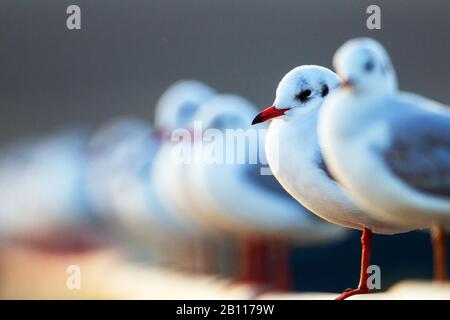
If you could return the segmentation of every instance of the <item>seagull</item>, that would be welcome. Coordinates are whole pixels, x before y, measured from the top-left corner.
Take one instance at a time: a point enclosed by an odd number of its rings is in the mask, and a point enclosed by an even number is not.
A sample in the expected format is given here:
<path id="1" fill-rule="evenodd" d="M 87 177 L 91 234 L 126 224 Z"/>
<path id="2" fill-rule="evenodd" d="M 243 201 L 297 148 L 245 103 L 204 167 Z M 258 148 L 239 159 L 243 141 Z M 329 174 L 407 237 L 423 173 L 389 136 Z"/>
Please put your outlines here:
<path id="1" fill-rule="evenodd" d="M 17 145 L 6 149 L 0 163 L 0 233 L 5 238 L 13 242 L 19 241 L 24 244 L 35 246 L 41 249 L 62 250 L 74 250 L 89 249 L 101 244 L 100 234 L 101 230 L 96 217 L 91 209 L 86 196 L 84 171 L 86 167 L 86 157 L 85 150 L 89 135 L 88 130 L 76 128 L 61 130 L 42 137 L 30 137 Z"/>
<path id="2" fill-rule="evenodd" d="M 217 221 L 226 226 L 240 238 L 243 246 L 256 240 L 256 246 L 260 246 L 262 241 L 269 244 L 278 241 L 303 245 L 321 244 L 343 238 L 345 230 L 318 219 L 289 195 L 279 184 L 272 174 L 263 174 L 265 160 L 264 143 L 265 131 L 250 127 L 250 123 L 257 109 L 250 102 L 239 96 L 224 94 L 210 99 L 201 106 L 196 117 L 202 121 L 204 133 L 201 150 L 195 154 L 201 157 L 195 159 L 193 168 L 190 172 L 190 184 L 194 186 L 197 194 L 196 199 L 204 205 L 205 209 L 203 215 L 204 219 Z M 275 283 L 280 285 L 282 289 L 288 289 L 289 267 L 286 254 L 279 254 L 279 261 L 274 261 L 274 271 Z M 250 274 L 243 276 L 244 280 L 252 279 L 263 282 L 265 276 L 261 264 L 265 262 L 249 261 L 255 267 L 249 268 L 244 256 L 242 273 L 249 269 Z M 278 281 L 279 277 L 288 279 Z M 260 255 L 256 247 L 256 256 Z M 283 266 L 285 260 L 284 270 L 280 270 Z"/>
<path id="3" fill-rule="evenodd" d="M 194 241 L 194 257 L 193 261 L 196 272 L 210 272 L 215 269 L 214 248 L 214 243 L 217 237 L 217 231 L 202 220 L 190 214 L 190 210 L 187 210 L 192 204 L 188 193 L 192 191 L 185 185 L 185 177 L 187 169 L 186 162 L 179 159 L 177 151 L 180 146 L 179 141 L 175 139 L 177 132 L 192 134 L 193 130 L 193 118 L 200 105 L 215 95 L 216 91 L 207 85 L 195 80 L 179 80 L 173 84 L 165 91 L 156 104 L 154 124 L 156 133 L 162 143 L 156 154 L 152 171 L 157 187 L 155 191 L 163 206 L 191 229 Z M 183 147 L 189 148 L 192 141 L 181 141 L 187 145 Z"/>
<path id="4" fill-rule="evenodd" d="M 362 230 L 362 259 L 359 285 L 357 289 L 348 289 L 336 298 L 339 300 L 344 299 L 352 295 L 366 293 L 370 290 L 367 285 L 368 275 L 366 271 L 370 264 L 372 233 L 389 234 L 408 231 L 409 230 L 373 217 L 359 207 L 342 185 L 335 180 L 329 171 L 323 157 L 317 134 L 318 116 L 323 103 L 327 98 L 339 85 L 341 81 L 339 77 L 329 69 L 315 65 L 303 65 L 293 69 L 284 76 L 277 87 L 275 100 L 272 106 L 259 113 L 253 120 L 253 124 L 264 122 L 272 119 L 266 138 L 266 153 L 268 162 L 275 176 L 283 187 L 299 202 L 309 210 L 327 221 L 341 226 L 358 230 Z"/>
<path id="5" fill-rule="evenodd" d="M 164 249 L 168 246 L 176 247 L 176 243 L 182 241 L 188 235 L 187 226 L 182 224 L 174 215 L 167 212 L 165 207 L 161 205 L 160 201 L 155 191 L 157 186 L 151 173 L 154 158 L 159 148 L 160 142 L 154 135 L 150 124 L 138 118 L 127 116 L 122 116 L 109 121 L 98 129 L 93 135 L 88 145 L 87 188 L 91 203 L 98 215 L 117 234 L 124 238 L 144 245 L 147 257 L 148 245 L 153 245 L 163 260 L 168 252 Z"/>
<path id="6" fill-rule="evenodd" d="M 435 279 L 441 281 L 446 280 L 445 241 L 445 228 L 450 227 L 450 109 L 440 103 L 412 93 L 403 93 L 398 90 L 395 72 L 388 54 L 381 44 L 371 38 L 357 38 L 347 42 L 338 49 L 333 60 L 335 68 L 343 80 L 343 86 L 327 99 L 319 118 L 319 138 L 324 151 L 324 155 L 332 173 L 349 191 L 360 206 L 381 220 L 397 223 L 412 228 L 432 228 L 433 232 L 435 255 Z"/>
<path id="7" fill-rule="evenodd" d="M 182 215 L 182 218 L 191 223 L 193 227 L 203 231 L 209 229 L 202 221 L 196 220 L 192 216 L 186 215 L 185 207 L 189 207 L 190 203 L 185 204 L 190 198 L 185 196 L 188 191 L 184 184 L 184 178 L 186 170 L 186 162 L 180 161 L 190 159 L 178 159 L 176 153 L 180 144 L 178 140 L 172 141 L 177 130 L 191 134 L 193 130 L 193 122 L 194 116 L 201 104 L 209 99 L 216 94 L 214 90 L 205 84 L 194 80 L 180 80 L 169 87 L 161 97 L 156 105 L 155 116 L 155 123 L 156 131 L 161 140 L 161 146 L 156 156 L 155 163 L 153 171 L 156 181 L 159 186 L 158 193 L 165 206 L 171 209 L 171 211 Z M 192 141 L 180 141 L 183 143 L 188 143 L 187 149 Z"/>

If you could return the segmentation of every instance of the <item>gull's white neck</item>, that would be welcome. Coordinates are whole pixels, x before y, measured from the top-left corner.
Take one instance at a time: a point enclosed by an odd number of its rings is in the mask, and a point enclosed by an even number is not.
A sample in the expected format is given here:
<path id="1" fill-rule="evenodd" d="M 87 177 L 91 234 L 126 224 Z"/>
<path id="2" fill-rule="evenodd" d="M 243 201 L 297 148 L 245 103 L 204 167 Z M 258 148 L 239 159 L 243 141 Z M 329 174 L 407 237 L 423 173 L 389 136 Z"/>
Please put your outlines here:
<path id="1" fill-rule="evenodd" d="M 315 206 L 314 201 L 316 197 L 320 192 L 317 182 L 317 176 L 322 174 L 317 165 L 320 152 L 316 130 L 317 126 L 318 108 L 309 112 L 298 115 L 291 115 L 289 119 L 277 119 L 273 120 L 269 128 L 266 138 L 266 154 L 269 165 L 276 178 L 281 184 L 296 200 L 300 202 L 310 210 L 316 213 L 319 211 Z"/>

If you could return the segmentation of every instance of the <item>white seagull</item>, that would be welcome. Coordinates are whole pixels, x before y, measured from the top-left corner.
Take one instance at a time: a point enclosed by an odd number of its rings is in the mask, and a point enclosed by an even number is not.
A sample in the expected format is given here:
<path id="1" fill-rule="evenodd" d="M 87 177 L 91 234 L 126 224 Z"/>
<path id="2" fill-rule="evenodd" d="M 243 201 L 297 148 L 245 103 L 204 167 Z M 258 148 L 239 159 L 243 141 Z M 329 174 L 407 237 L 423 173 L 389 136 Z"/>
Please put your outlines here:
<path id="1" fill-rule="evenodd" d="M 155 155 L 159 148 L 160 143 L 153 133 L 151 126 L 144 121 L 133 117 L 120 117 L 108 122 L 95 132 L 90 141 L 87 152 L 88 156 L 87 175 L 87 188 L 90 201 L 98 216 L 117 234 L 145 246 L 145 256 L 149 251 L 148 245 L 154 245 L 161 258 L 167 257 L 167 247 L 172 246 L 178 241 L 183 241 L 183 237 L 188 236 L 187 226 L 182 224 L 174 215 L 167 212 L 165 207 L 161 205 L 160 201 L 155 191 L 157 186 L 151 173 Z"/>
<path id="2" fill-rule="evenodd" d="M 185 187 L 186 162 L 176 156 L 185 156 L 177 154 L 177 150 L 181 150 L 180 142 L 189 144 L 193 141 L 173 140 L 179 129 L 187 133 L 192 134 L 193 130 L 193 122 L 194 116 L 201 104 L 215 95 L 215 91 L 206 85 L 194 80 L 181 80 L 170 86 L 161 97 L 156 105 L 155 118 L 155 128 L 161 139 L 161 147 L 156 156 L 153 174 L 159 187 L 157 191 L 161 200 L 166 207 L 170 208 L 171 211 L 181 215 L 181 218 L 191 222 L 193 228 L 197 228 L 198 231 L 204 231 L 208 229 L 206 225 L 201 221 L 196 220 L 187 214 L 185 208 L 191 204 L 184 202 L 189 201 L 185 194 L 190 191 Z"/>
<path id="3" fill-rule="evenodd" d="M 299 202 L 318 216 L 334 224 L 363 231 L 361 240 L 362 246 L 362 258 L 359 288 L 354 290 L 348 289 L 336 299 L 344 299 L 352 295 L 368 292 L 366 270 L 370 263 L 372 232 L 384 234 L 388 234 L 406 231 L 407 228 L 397 226 L 374 217 L 359 208 L 353 201 L 347 192 L 330 174 L 324 161 L 318 139 L 317 130 L 319 110 L 329 94 L 339 86 L 341 80 L 335 73 L 324 67 L 313 65 L 304 65 L 293 69 L 283 77 L 277 88 L 275 101 L 272 106 L 263 111 L 254 118 L 253 124 L 259 123 L 272 119 L 266 138 L 266 153 L 269 164 L 275 176 L 284 188 Z"/>
<path id="4" fill-rule="evenodd" d="M 319 119 L 319 136 L 326 160 L 332 172 L 349 191 L 362 207 L 379 219 L 391 222 L 399 223 L 410 228 L 435 228 L 437 239 L 435 243 L 435 267 L 437 281 L 446 279 L 444 227 L 450 227 L 450 109 L 434 101 L 412 94 L 406 94 L 398 91 L 394 69 L 387 53 L 381 44 L 370 38 L 360 38 L 348 41 L 336 53 L 334 57 L 335 68 L 344 81 L 343 88 L 338 90 L 326 101 Z"/>
<path id="5" fill-rule="evenodd" d="M 318 219 L 289 195 L 269 172 L 264 175 L 261 170 L 265 164 L 264 142 L 265 130 L 253 128 L 249 125 L 257 110 L 250 102 L 238 96 L 230 95 L 218 95 L 203 104 L 195 117 L 202 120 L 204 133 L 201 147 L 196 153 L 195 163 L 190 172 L 190 183 L 196 191 L 199 207 L 203 206 L 203 219 L 210 221 L 214 220 L 227 227 L 228 231 L 245 240 L 240 243 L 245 245 L 257 239 L 263 239 L 267 243 L 275 242 L 279 240 L 300 245 L 313 245 L 333 241 L 343 237 L 345 230 Z M 260 262 L 256 261 L 251 262 L 254 270 L 248 270 L 254 274 L 245 275 L 246 262 L 243 261 L 242 280 L 264 282 L 265 275 Z M 289 266 L 285 264 L 285 270 L 274 269 L 275 284 L 280 285 L 280 289 L 287 289 L 287 279 L 278 281 L 277 278 L 288 276 Z M 280 259 L 288 259 L 281 255 Z M 256 270 L 260 270 L 261 274 L 257 274 Z M 274 262 L 281 264 L 282 260 Z"/>
<path id="6" fill-rule="evenodd" d="M 82 129 L 60 131 L 41 138 L 32 138 L 19 145 L 8 150 L 0 163 L 0 234 L 7 238 L 35 245 L 41 248 L 61 249 L 65 250 L 87 248 L 98 245 L 99 226 L 96 217 L 90 207 L 85 188 L 86 146 L 88 139 L 88 132 Z"/>
<path id="7" fill-rule="evenodd" d="M 216 230 L 202 220 L 190 214 L 190 210 L 187 210 L 192 204 L 188 193 L 195 191 L 188 188 L 185 182 L 186 170 L 187 165 L 184 161 L 180 161 L 178 150 L 182 149 L 182 143 L 188 144 L 185 148 L 189 148 L 192 141 L 182 141 L 176 140 L 177 132 L 181 131 L 191 135 L 193 131 L 193 119 L 200 105 L 215 95 L 215 91 L 207 85 L 195 80 L 180 80 L 173 84 L 166 90 L 157 103 L 155 112 L 154 127 L 161 141 L 161 146 L 156 155 L 152 171 L 157 187 L 156 192 L 163 206 L 191 228 L 194 239 L 194 268 L 201 272 L 213 270 L 211 254 L 211 239 L 217 236 Z M 209 241 L 204 241 L 207 236 Z"/>

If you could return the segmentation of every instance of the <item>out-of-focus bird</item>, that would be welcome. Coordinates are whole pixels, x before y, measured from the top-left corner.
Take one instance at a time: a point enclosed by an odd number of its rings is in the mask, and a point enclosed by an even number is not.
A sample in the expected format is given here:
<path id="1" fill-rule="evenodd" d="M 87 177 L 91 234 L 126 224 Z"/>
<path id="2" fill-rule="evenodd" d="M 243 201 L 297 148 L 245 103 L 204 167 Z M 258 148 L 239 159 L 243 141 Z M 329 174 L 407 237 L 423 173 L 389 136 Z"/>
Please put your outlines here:
<path id="1" fill-rule="evenodd" d="M 446 279 L 445 249 L 445 234 L 443 228 L 450 226 L 450 113 L 449 109 L 432 100 L 414 94 L 398 92 L 395 72 L 388 54 L 381 44 L 370 38 L 358 38 L 347 42 L 337 50 L 333 61 L 338 74 L 343 78 L 343 86 L 327 99 L 319 118 L 319 138 L 324 151 L 325 159 L 331 171 L 348 190 L 361 206 L 378 219 L 391 223 L 397 223 L 409 228 L 435 228 L 435 261 L 436 279 L 441 280 Z"/>
<path id="2" fill-rule="evenodd" d="M 194 258 L 190 261 L 194 263 L 193 268 L 200 272 L 212 272 L 215 268 L 215 241 L 218 234 L 205 222 L 192 217 L 186 209 L 191 205 L 189 193 L 195 191 L 189 189 L 185 182 L 185 177 L 190 156 L 182 151 L 191 149 L 193 130 L 193 120 L 200 104 L 214 96 L 216 92 L 207 85 L 195 80 L 180 80 L 169 87 L 157 102 L 155 113 L 155 129 L 161 141 L 161 146 L 157 153 L 152 171 L 157 187 L 156 192 L 163 206 L 176 215 L 184 223 L 189 226 L 193 233 L 193 240 L 192 244 Z M 182 138 L 187 136 L 187 139 Z"/>
<path id="3" fill-rule="evenodd" d="M 186 233 L 185 226 L 174 215 L 167 212 L 165 207 L 161 205 L 160 201 L 156 193 L 157 186 L 151 173 L 155 155 L 159 149 L 160 143 L 153 133 L 151 126 L 143 120 L 130 117 L 122 117 L 113 120 L 101 127 L 92 137 L 88 149 L 87 188 L 91 203 L 103 223 L 122 238 L 128 239 L 135 244 L 134 247 L 144 247 L 138 254 L 143 254 L 144 257 L 152 256 L 164 262 L 168 253 L 174 250 L 166 250 L 170 247 L 175 248 L 177 242 L 182 242 Z"/>
<path id="4" fill-rule="evenodd" d="M 265 130 L 258 130 L 250 125 L 256 111 L 255 107 L 248 101 L 235 95 L 219 95 L 202 104 L 196 117 L 202 121 L 204 132 L 200 147 L 196 149 L 193 170 L 190 171 L 190 183 L 196 191 L 198 206 L 204 208 L 200 212 L 204 221 L 213 221 L 226 227 L 228 231 L 243 239 L 242 245 L 260 239 L 268 243 L 279 241 L 301 245 L 309 245 L 329 242 L 343 237 L 345 230 L 318 219 L 296 201 L 284 190 L 266 167 L 264 147 Z M 271 266 L 274 279 L 284 289 L 288 289 L 289 281 L 289 266 L 287 254 L 280 254 Z M 250 261 L 251 267 L 243 265 L 244 279 L 264 281 L 264 261 Z"/>
<path id="5" fill-rule="evenodd" d="M 347 192 L 330 174 L 324 161 L 321 148 L 319 144 L 317 131 L 319 110 L 329 94 L 339 86 L 340 80 L 338 76 L 330 70 L 323 67 L 312 65 L 305 65 L 293 69 L 284 76 L 277 87 L 275 100 L 272 106 L 263 111 L 254 118 L 253 124 L 259 123 L 273 119 L 268 131 L 266 141 L 266 151 L 269 164 L 275 176 L 281 184 L 290 194 L 307 208 L 319 216 L 328 221 L 345 227 L 362 230 L 362 256 L 360 282 L 357 290 L 348 290 L 337 298 L 343 299 L 351 295 L 368 292 L 367 281 L 368 275 L 366 271 L 370 263 L 372 232 L 387 234 L 395 233 L 408 230 L 408 228 L 400 227 L 377 218 L 360 209 L 353 201 Z"/>
<path id="6" fill-rule="evenodd" d="M 5 150 L 5 154 L 0 162 L 0 233 L 7 239 L 51 250 L 73 250 L 86 249 L 101 244 L 101 229 L 87 199 L 85 185 L 86 151 L 86 144 L 88 140 L 88 132 L 81 129 L 60 131 L 41 138 L 31 138 L 24 143 Z"/>

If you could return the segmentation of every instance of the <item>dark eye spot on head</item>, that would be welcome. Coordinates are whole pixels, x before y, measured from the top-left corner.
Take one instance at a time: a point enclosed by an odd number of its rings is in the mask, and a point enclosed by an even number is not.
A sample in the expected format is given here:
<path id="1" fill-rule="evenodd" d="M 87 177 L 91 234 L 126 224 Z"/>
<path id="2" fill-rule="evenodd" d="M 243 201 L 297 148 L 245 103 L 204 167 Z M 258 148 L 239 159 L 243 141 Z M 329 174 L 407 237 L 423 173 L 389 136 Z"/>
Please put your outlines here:
<path id="1" fill-rule="evenodd" d="M 300 101 L 303 102 L 307 101 L 312 92 L 308 89 L 304 90 L 303 90 L 296 95 L 295 98 Z"/>
<path id="2" fill-rule="evenodd" d="M 226 123 L 222 117 L 216 117 L 211 123 L 209 127 L 209 128 L 222 129 L 226 128 Z"/>
<path id="3" fill-rule="evenodd" d="M 329 87 L 325 84 L 322 85 L 321 96 L 324 97 L 327 95 L 328 95 L 329 91 Z"/>
<path id="4" fill-rule="evenodd" d="M 181 119 L 186 120 L 191 119 L 197 110 L 197 106 L 198 107 L 195 103 L 188 101 L 186 101 L 180 106 L 177 113 L 177 117 Z"/>
<path id="5" fill-rule="evenodd" d="M 242 127 L 244 124 L 243 125 L 242 120 L 240 117 L 233 114 L 220 114 L 213 119 L 208 127 L 208 128 L 212 128 L 220 130 L 230 129 Z"/>
<path id="6" fill-rule="evenodd" d="M 367 72 L 371 72 L 374 68 L 375 65 L 374 64 L 373 60 L 369 59 L 369 60 L 365 62 L 364 66 L 364 70 Z"/>

